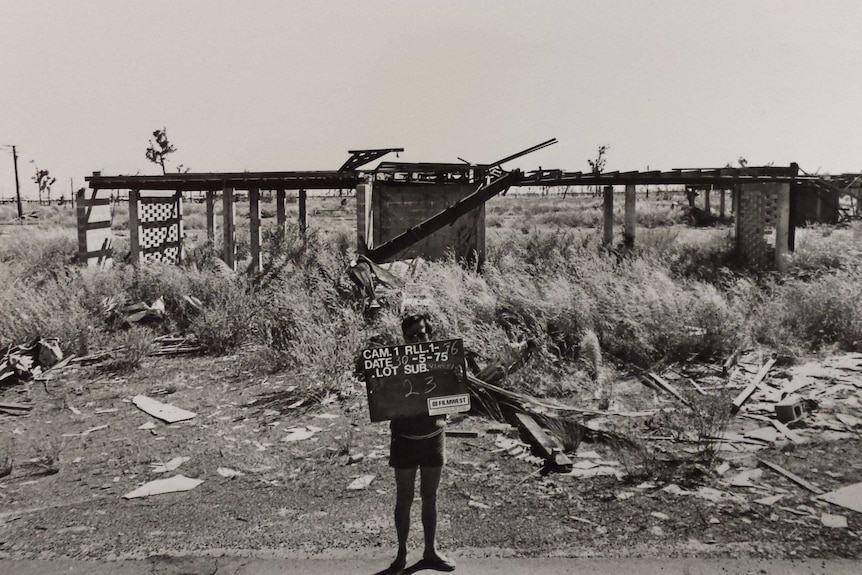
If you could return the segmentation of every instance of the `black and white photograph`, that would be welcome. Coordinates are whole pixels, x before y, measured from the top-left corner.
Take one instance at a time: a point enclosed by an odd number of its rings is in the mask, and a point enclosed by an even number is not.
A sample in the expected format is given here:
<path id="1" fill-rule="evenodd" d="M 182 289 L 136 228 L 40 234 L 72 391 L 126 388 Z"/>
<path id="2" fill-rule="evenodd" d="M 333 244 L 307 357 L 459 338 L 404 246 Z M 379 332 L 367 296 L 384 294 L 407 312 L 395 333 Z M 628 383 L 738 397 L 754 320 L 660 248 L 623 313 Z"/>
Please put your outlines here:
<path id="1" fill-rule="evenodd" d="M 248 0 L 0 0 L 0 575 L 403 575 L 418 573 L 590 575 L 850 575 L 862 573 L 862 4 L 849 0 L 543 0 Z"/>

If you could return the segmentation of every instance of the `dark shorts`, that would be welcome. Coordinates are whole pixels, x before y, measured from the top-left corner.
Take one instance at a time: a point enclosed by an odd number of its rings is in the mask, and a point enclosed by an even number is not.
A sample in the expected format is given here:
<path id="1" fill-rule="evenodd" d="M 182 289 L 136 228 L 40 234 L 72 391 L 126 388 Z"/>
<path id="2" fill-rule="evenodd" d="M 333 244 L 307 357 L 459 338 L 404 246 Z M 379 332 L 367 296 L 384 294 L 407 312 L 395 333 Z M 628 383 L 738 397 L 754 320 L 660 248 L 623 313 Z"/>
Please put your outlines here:
<path id="1" fill-rule="evenodd" d="M 395 434 L 391 436 L 389 466 L 398 469 L 410 469 L 418 467 L 441 467 L 446 463 L 445 450 L 445 431 L 441 431 L 438 435 L 427 439 L 411 439 Z"/>

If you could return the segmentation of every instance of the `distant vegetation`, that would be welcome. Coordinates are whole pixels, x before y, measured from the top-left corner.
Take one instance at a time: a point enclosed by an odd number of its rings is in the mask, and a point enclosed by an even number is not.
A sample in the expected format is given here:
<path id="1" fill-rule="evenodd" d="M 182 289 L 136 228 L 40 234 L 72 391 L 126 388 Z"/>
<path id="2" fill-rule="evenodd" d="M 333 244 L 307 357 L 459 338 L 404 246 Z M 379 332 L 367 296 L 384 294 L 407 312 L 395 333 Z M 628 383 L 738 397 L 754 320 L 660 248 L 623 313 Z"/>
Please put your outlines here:
<path id="1" fill-rule="evenodd" d="M 432 311 L 440 336 L 459 336 L 483 358 L 497 357 L 510 342 L 532 339 L 539 343 L 539 358 L 531 369 L 531 380 L 514 381 L 550 392 L 590 381 L 579 362 L 579 345 L 586 329 L 595 332 L 608 365 L 643 368 L 695 358 L 722 359 L 738 348 L 761 343 L 789 356 L 835 349 L 862 351 L 862 226 L 799 229 L 789 275 L 752 274 L 733 267 L 728 228 L 696 230 L 679 225 L 670 201 L 654 199 L 640 203 L 644 220 L 652 217 L 655 228 L 639 228 L 636 251 L 611 254 L 600 247 L 599 230 L 583 227 L 593 199 L 506 198 L 489 203 L 487 261 L 482 272 L 448 261 L 428 263 L 414 280 L 429 287 L 435 296 Z M 104 312 L 104 303 L 109 297 L 131 303 L 164 297 L 168 319 L 151 327 L 148 333 L 195 333 L 209 353 L 231 353 L 243 346 L 255 355 L 257 370 L 291 370 L 311 384 L 346 377 L 361 347 L 398 340 L 398 298 L 382 296 L 383 310 L 369 324 L 345 272 L 353 255 L 352 205 L 331 207 L 323 199 L 304 242 L 293 225 L 285 236 L 265 232 L 266 270 L 261 275 L 228 274 L 216 263 L 216 250 L 195 239 L 203 231 L 190 230 L 188 260 L 184 266 L 144 266 L 137 270 L 123 262 L 127 246 L 118 238 L 115 268 L 103 271 L 83 269 L 74 263 L 77 248 L 73 217 L 54 213 L 69 208 L 43 207 L 45 225 L 0 227 L 0 345 L 18 344 L 37 334 L 59 338 L 63 350 L 74 352 L 85 339 L 91 348 L 127 345 L 131 336 Z M 186 216 L 193 222 L 202 205 L 189 202 Z M 201 300 L 202 311 L 189 304 L 187 294 Z"/>

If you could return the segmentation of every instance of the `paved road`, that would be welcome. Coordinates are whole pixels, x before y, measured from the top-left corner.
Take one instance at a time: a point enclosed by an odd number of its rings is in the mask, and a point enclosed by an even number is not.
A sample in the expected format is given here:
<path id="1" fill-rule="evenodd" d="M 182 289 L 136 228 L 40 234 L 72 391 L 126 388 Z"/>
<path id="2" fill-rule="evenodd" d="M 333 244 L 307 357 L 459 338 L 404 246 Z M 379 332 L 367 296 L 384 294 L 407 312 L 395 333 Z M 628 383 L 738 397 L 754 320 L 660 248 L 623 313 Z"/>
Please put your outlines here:
<path id="1" fill-rule="evenodd" d="M 459 561 L 455 573 L 459 575 L 561 575 L 566 574 L 589 575 L 614 575 L 625 574 L 648 575 L 855 575 L 862 573 L 862 560 L 835 561 L 810 559 L 795 561 L 668 559 L 595 559 L 544 558 L 538 559 L 494 558 L 462 558 L 452 555 Z M 28 561 L 0 560 L 0 575 L 57 575 L 64 574 L 99 575 L 267 575 L 302 574 L 325 575 L 370 575 L 380 573 L 386 566 L 386 562 L 367 559 L 350 560 L 310 559 L 256 559 L 233 557 L 182 557 L 119 562 L 57 561 Z M 421 574 L 433 574 L 435 571 L 417 571 Z"/>

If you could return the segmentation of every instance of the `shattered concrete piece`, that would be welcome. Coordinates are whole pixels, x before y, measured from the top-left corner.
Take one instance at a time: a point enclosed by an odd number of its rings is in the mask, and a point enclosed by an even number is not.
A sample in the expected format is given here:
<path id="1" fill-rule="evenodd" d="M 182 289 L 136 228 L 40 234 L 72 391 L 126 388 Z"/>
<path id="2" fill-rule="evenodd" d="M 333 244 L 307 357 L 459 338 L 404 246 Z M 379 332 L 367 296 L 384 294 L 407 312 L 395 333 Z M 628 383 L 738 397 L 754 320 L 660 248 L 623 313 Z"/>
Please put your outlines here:
<path id="1" fill-rule="evenodd" d="M 361 490 L 367 488 L 374 479 L 376 475 L 362 475 L 353 480 L 347 487 L 348 490 Z"/>
<path id="2" fill-rule="evenodd" d="M 730 485 L 737 487 L 753 487 L 755 481 L 757 481 L 763 476 L 763 469 L 746 469 L 733 476 L 730 480 Z"/>
<path id="3" fill-rule="evenodd" d="M 168 423 L 173 423 L 194 418 L 198 414 L 171 405 L 163 403 L 143 395 L 138 395 L 132 398 L 132 401 L 138 408 L 152 416 L 167 422 Z"/>
<path id="4" fill-rule="evenodd" d="M 153 422 L 146 422 L 137 428 L 137 429 L 142 430 L 150 430 L 156 428 L 156 424 Z"/>
<path id="5" fill-rule="evenodd" d="M 743 436 L 764 441 L 771 443 L 775 443 L 779 437 L 779 433 L 775 428 L 770 426 L 771 427 L 764 427 L 744 433 Z"/>
<path id="6" fill-rule="evenodd" d="M 621 501 L 626 500 L 636 495 L 632 492 L 628 491 L 622 491 L 622 492 L 617 493 L 616 498 Z"/>
<path id="7" fill-rule="evenodd" d="M 847 509 L 862 513 L 862 482 L 853 484 L 817 496 L 817 498 Z"/>
<path id="8" fill-rule="evenodd" d="M 679 486 L 675 484 L 669 484 L 663 488 L 662 487 L 662 491 L 675 495 L 690 495 L 691 493 L 690 491 L 683 489 Z"/>
<path id="9" fill-rule="evenodd" d="M 313 417 L 321 419 L 335 419 L 340 417 L 340 415 L 333 413 L 320 413 L 322 414 L 317 414 L 313 415 Z"/>
<path id="10" fill-rule="evenodd" d="M 597 462 L 589 460 L 582 460 L 584 461 L 579 461 L 573 464 L 573 468 L 577 469 L 581 469 L 585 470 L 600 466 Z"/>
<path id="11" fill-rule="evenodd" d="M 652 526 L 650 529 L 650 533 L 654 536 L 659 537 L 663 537 L 665 534 L 664 530 L 659 526 Z"/>
<path id="12" fill-rule="evenodd" d="M 723 461 L 715 470 L 715 471 L 719 476 L 723 476 L 730 468 L 730 464 L 726 461 Z"/>
<path id="13" fill-rule="evenodd" d="M 292 442 L 305 440 L 311 438 L 316 432 L 310 429 L 306 428 L 292 428 L 285 431 L 289 431 L 288 435 L 282 438 L 282 441 L 287 442 Z"/>
<path id="14" fill-rule="evenodd" d="M 596 459 L 601 459 L 601 455 L 595 451 L 579 451 L 575 453 L 575 456 L 579 458 Z"/>
<path id="15" fill-rule="evenodd" d="M 229 468 L 222 467 L 217 468 L 217 473 L 221 476 L 227 478 L 232 478 L 244 475 L 242 472 L 234 470 Z"/>
<path id="16" fill-rule="evenodd" d="M 489 509 L 492 508 L 488 505 L 479 501 L 471 499 L 468 503 L 468 506 L 480 509 Z"/>
<path id="17" fill-rule="evenodd" d="M 847 518 L 842 515 L 836 515 L 825 513 L 821 514 L 821 522 L 824 526 L 832 528 L 847 528 L 848 526 Z"/>
<path id="18" fill-rule="evenodd" d="M 137 489 L 122 496 L 125 499 L 144 497 L 166 493 L 188 491 L 203 483 L 203 480 L 189 478 L 182 475 L 178 475 L 170 478 L 156 480 L 146 483 Z"/>
<path id="19" fill-rule="evenodd" d="M 741 502 L 746 500 L 734 494 L 703 486 L 693 493 L 694 496 L 716 503 L 720 503 L 726 501 Z"/>
<path id="20" fill-rule="evenodd" d="M 849 428 L 852 429 L 862 428 L 862 419 L 848 414 L 837 413 L 835 416 L 838 420 Z"/>
<path id="21" fill-rule="evenodd" d="M 755 503 L 766 506 L 771 506 L 781 500 L 785 496 L 782 494 L 778 494 L 754 500 L 754 504 Z"/>
<path id="22" fill-rule="evenodd" d="M 155 463 L 151 464 L 152 470 L 150 470 L 154 473 L 164 473 L 175 470 L 181 465 L 186 462 L 190 460 L 190 457 L 186 456 L 176 457 L 172 459 L 166 463 Z"/>
<path id="23" fill-rule="evenodd" d="M 666 514 L 661 512 L 651 512 L 650 515 L 654 518 L 664 521 L 668 520 L 669 518 L 670 517 Z"/>

